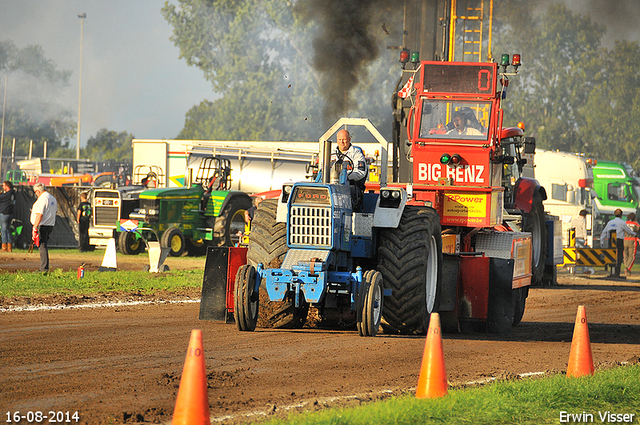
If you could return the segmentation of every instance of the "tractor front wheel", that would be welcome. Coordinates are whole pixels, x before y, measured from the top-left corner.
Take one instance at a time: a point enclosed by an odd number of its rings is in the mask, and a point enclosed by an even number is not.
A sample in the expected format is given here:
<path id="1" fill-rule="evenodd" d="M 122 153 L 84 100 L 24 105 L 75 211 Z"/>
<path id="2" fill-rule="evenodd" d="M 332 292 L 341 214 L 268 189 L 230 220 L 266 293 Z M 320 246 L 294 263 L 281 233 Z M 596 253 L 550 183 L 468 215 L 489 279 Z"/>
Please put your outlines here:
<path id="1" fill-rule="evenodd" d="M 372 270 L 365 273 L 359 295 L 358 306 L 359 309 L 357 326 L 360 336 L 376 336 L 380 325 L 383 307 L 383 285 L 381 272 Z"/>
<path id="2" fill-rule="evenodd" d="M 251 331 L 255 330 L 258 318 L 259 304 L 259 300 L 258 293 L 255 289 L 256 279 L 256 271 L 254 267 L 250 265 L 243 265 L 238 270 L 236 275 L 234 301 L 234 317 L 238 330 L 243 331 Z"/>
<path id="3" fill-rule="evenodd" d="M 169 255 L 173 257 L 180 257 L 185 251 L 185 239 L 183 233 L 179 229 L 175 227 L 171 227 L 165 231 L 162 235 L 161 240 L 161 246 L 166 248 L 170 248 Z"/>
<path id="4" fill-rule="evenodd" d="M 118 246 L 121 252 L 125 255 L 137 255 L 144 251 L 145 247 L 145 244 L 142 238 L 136 238 L 136 235 L 132 232 L 120 232 L 118 236 Z"/>

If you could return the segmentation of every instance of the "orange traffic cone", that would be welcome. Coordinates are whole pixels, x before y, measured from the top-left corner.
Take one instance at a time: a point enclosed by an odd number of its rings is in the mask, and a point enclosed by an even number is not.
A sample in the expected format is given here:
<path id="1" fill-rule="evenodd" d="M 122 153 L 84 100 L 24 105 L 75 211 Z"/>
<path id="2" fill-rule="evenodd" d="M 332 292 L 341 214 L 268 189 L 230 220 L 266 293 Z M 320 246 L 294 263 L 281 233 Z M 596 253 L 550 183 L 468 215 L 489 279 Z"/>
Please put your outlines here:
<path id="1" fill-rule="evenodd" d="M 185 361 L 172 420 L 172 425 L 194 425 L 210 424 L 209 405 L 207 391 L 205 360 L 203 349 L 201 330 L 192 330 Z"/>
<path id="2" fill-rule="evenodd" d="M 448 388 L 445 366 L 444 354 L 443 350 L 441 332 L 440 318 L 438 313 L 431 313 L 430 320 L 425 346 L 416 392 L 416 398 L 436 398 L 448 395 L 447 386 Z"/>
<path id="3" fill-rule="evenodd" d="M 576 377 L 594 374 L 594 367 L 591 348 L 585 308 L 584 306 L 578 306 L 578 310 L 574 330 L 572 341 L 569 361 L 568 363 L 567 376 Z"/>

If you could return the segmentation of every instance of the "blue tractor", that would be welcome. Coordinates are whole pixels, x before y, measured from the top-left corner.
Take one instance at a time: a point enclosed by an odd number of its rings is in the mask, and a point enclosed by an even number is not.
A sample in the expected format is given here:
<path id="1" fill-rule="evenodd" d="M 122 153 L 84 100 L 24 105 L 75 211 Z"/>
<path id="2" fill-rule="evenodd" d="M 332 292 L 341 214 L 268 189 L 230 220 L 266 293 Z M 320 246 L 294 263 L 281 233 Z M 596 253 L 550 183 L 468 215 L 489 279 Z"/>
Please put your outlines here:
<path id="1" fill-rule="evenodd" d="M 330 141 L 325 141 L 323 167 L 315 182 L 300 182 L 284 186 L 277 204 L 269 206 L 267 200 L 262 211 L 272 211 L 273 226 L 263 227 L 251 233 L 250 239 L 255 238 L 255 246 L 250 242 L 249 249 L 275 250 L 279 243 L 259 235 L 277 227 L 275 223 L 284 221 L 286 232 L 281 230 L 279 239 L 286 237 L 287 250 L 281 265 L 277 267 L 269 264 L 245 265 L 238 269 L 235 284 L 234 319 L 240 331 L 254 331 L 258 319 L 259 289 L 262 282 L 270 302 L 281 302 L 285 305 L 283 317 L 294 322 L 293 328 L 303 325 L 310 305 L 322 311 L 326 309 L 349 309 L 355 316 L 358 331 L 361 336 L 376 336 L 380 325 L 385 292 L 381 272 L 376 270 L 377 238 L 375 227 L 397 227 L 408 196 L 403 188 L 383 188 L 377 193 L 364 193 L 361 209 L 354 211 L 346 164 L 339 162 L 329 167 Z M 326 133 L 332 134 L 339 126 L 340 121 Z M 383 161 L 386 161 L 386 147 L 383 143 Z"/>

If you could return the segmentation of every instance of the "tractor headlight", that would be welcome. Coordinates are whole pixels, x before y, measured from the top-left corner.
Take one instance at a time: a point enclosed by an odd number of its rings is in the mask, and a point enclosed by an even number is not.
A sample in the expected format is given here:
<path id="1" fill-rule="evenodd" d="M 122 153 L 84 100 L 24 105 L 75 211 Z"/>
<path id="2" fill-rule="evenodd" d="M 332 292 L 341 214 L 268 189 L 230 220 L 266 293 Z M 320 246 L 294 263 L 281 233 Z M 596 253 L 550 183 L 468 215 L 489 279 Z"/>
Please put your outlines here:
<path id="1" fill-rule="evenodd" d="M 292 184 L 286 184 L 288 185 L 283 185 L 282 192 L 281 202 L 283 203 L 287 203 L 291 193 L 292 189 Z"/>
<path id="2" fill-rule="evenodd" d="M 151 215 L 157 215 L 160 213 L 157 210 L 153 209 L 149 209 L 148 214 Z"/>
<path id="3" fill-rule="evenodd" d="M 398 208 L 402 200 L 402 195 L 400 189 L 382 189 L 380 193 L 380 208 Z"/>

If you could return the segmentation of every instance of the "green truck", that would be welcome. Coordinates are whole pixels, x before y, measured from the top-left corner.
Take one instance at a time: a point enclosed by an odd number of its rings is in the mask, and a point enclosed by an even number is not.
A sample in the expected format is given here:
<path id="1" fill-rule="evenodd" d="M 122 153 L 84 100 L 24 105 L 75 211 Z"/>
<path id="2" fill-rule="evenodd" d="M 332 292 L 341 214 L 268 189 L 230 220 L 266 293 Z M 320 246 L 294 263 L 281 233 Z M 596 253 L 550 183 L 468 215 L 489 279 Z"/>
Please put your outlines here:
<path id="1" fill-rule="evenodd" d="M 632 212 L 638 214 L 638 209 L 640 201 L 640 185 L 632 169 L 627 165 L 610 161 L 597 161 L 593 167 L 594 189 L 597 195 L 594 199 L 594 204 L 596 211 L 594 225 L 594 239 L 599 238 L 600 233 L 608 221 L 612 219 L 615 210 L 619 208 L 623 211 L 623 217 Z"/>

